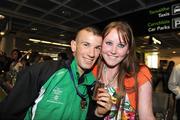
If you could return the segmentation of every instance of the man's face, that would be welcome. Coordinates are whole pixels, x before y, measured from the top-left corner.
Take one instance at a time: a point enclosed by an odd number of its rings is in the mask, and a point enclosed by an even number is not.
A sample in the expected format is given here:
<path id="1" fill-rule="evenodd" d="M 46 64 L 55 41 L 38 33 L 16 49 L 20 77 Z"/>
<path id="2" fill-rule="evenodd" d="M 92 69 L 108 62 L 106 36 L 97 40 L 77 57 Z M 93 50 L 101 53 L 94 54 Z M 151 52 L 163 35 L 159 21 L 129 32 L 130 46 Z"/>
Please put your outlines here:
<path id="1" fill-rule="evenodd" d="M 18 56 L 18 52 L 17 51 L 13 51 L 11 55 L 12 59 L 17 60 Z"/>
<path id="2" fill-rule="evenodd" d="M 81 30 L 76 38 L 76 41 L 72 41 L 71 44 L 72 51 L 74 52 L 74 55 L 77 61 L 78 68 L 80 75 L 83 74 L 84 70 L 91 69 L 94 64 L 99 56 L 101 50 L 102 38 L 101 36 L 94 35 L 93 33 L 85 30 Z"/>

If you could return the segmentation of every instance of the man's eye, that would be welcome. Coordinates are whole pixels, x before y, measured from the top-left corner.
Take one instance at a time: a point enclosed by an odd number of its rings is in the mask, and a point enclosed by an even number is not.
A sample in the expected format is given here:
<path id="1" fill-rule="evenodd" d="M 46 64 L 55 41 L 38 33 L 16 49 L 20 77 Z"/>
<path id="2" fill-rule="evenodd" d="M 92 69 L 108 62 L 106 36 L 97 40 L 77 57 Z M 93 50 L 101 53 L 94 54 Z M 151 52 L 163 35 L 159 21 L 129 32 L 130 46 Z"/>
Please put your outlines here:
<path id="1" fill-rule="evenodd" d="M 85 43 L 86 44 L 82 44 L 87 47 L 89 44 Z"/>
<path id="2" fill-rule="evenodd" d="M 96 47 L 97 50 L 101 50 L 101 47 Z"/>
<path id="3" fill-rule="evenodd" d="M 123 44 L 118 44 L 119 49 L 120 48 L 124 48 L 126 46 Z"/>

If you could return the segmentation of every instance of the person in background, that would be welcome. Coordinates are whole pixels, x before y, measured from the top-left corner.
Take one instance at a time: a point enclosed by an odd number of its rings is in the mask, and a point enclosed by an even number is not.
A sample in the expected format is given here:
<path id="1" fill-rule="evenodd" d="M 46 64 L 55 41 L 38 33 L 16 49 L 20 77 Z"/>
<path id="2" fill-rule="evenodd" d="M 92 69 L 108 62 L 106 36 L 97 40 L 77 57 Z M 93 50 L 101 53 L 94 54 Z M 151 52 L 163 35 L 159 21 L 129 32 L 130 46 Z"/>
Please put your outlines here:
<path id="1" fill-rule="evenodd" d="M 9 59 L 6 54 L 6 53 L 1 50 L 0 51 L 0 87 L 4 88 L 3 89 L 7 86 L 4 86 L 5 80 L 5 76 L 6 72 L 10 69 L 8 68 L 9 66 L 8 67 L 9 62 L 8 64 L 9 60 Z"/>
<path id="2" fill-rule="evenodd" d="M 5 74 L 5 79 L 3 85 L 7 93 L 11 92 L 12 89 L 16 81 L 16 77 L 19 71 L 20 71 L 26 67 L 24 66 L 23 65 L 21 59 L 22 61 L 22 52 L 21 54 L 20 50 L 16 49 L 13 49 L 11 52 L 11 53 L 8 63 L 9 63 L 8 66 L 8 70 Z"/>
<path id="3" fill-rule="evenodd" d="M 29 57 L 29 60 L 28 60 L 30 64 L 30 66 L 36 64 L 38 64 L 42 62 L 41 57 L 42 59 L 42 55 L 41 55 L 36 51 L 32 51 L 32 52 Z"/>
<path id="4" fill-rule="evenodd" d="M 167 93 L 171 93 L 171 92 L 168 88 L 168 84 L 169 78 L 173 69 L 173 68 L 175 64 L 175 62 L 173 61 L 169 61 L 169 63 L 164 73 L 164 80 L 162 81 L 163 87 L 163 91 Z"/>
<path id="5" fill-rule="evenodd" d="M 120 21 L 112 22 L 105 27 L 103 34 L 103 41 L 101 53 L 101 58 L 98 65 L 93 69 L 94 73 L 99 81 L 103 84 L 108 91 L 111 96 L 112 101 L 113 105 L 110 112 L 105 116 L 104 120 L 136 120 L 137 115 L 140 120 L 156 120 L 153 114 L 152 105 L 152 86 L 151 75 L 150 71 L 147 66 L 138 63 L 138 59 L 136 57 L 135 46 L 135 42 L 132 30 L 130 26 L 126 22 Z"/>
<path id="6" fill-rule="evenodd" d="M 67 54 L 64 52 L 60 52 L 62 53 L 58 53 L 58 60 L 67 60 L 68 58 Z"/>
<path id="7" fill-rule="evenodd" d="M 169 79 L 168 86 L 169 90 L 171 90 L 176 96 L 176 106 L 177 120 L 179 120 L 180 118 L 180 106 L 179 108 L 180 104 L 180 64 L 176 64 L 178 65 L 175 65 L 172 71 Z"/>
<path id="8" fill-rule="evenodd" d="M 0 51 L 0 74 L 5 72 L 9 71 L 9 65 L 10 59 L 11 58 L 7 57 L 6 53 L 1 50 Z"/>
<path id="9" fill-rule="evenodd" d="M 18 63 L 20 58 L 21 58 L 22 54 L 21 53 L 18 49 L 14 49 L 11 51 L 11 55 L 10 58 L 11 58 L 10 71 L 12 69 L 16 69 L 14 68 L 17 63 Z"/>
<path id="10" fill-rule="evenodd" d="M 18 59 L 22 56 L 21 52 L 17 49 L 13 49 L 11 52 L 11 56 L 10 56 L 13 61 L 18 61 Z"/>
<path id="11" fill-rule="evenodd" d="M 53 58 L 51 56 L 47 55 L 43 55 L 42 58 L 43 63 L 44 61 L 53 60 Z"/>
<path id="12" fill-rule="evenodd" d="M 44 62 L 40 64 L 33 65 L 26 69 L 20 72 L 17 77 L 17 82 L 14 87 L 12 91 L 0 104 L 0 119 L 5 120 L 7 119 L 12 120 L 23 120 L 21 119 L 29 120 L 38 119 L 43 120 L 47 119 L 56 120 L 86 120 L 87 111 L 89 104 L 88 86 L 94 83 L 95 79 L 94 75 L 92 74 L 91 70 L 98 57 L 101 50 L 102 37 L 99 31 L 92 27 L 85 27 L 80 30 L 77 34 L 75 40 L 72 40 L 71 44 L 71 48 L 74 54 L 74 58 L 70 61 L 50 61 Z M 110 109 L 112 104 L 111 103 L 110 96 L 105 89 L 101 89 L 101 93 L 98 94 L 97 107 L 92 118 L 93 119 L 102 117 L 100 115 L 106 114 Z"/>

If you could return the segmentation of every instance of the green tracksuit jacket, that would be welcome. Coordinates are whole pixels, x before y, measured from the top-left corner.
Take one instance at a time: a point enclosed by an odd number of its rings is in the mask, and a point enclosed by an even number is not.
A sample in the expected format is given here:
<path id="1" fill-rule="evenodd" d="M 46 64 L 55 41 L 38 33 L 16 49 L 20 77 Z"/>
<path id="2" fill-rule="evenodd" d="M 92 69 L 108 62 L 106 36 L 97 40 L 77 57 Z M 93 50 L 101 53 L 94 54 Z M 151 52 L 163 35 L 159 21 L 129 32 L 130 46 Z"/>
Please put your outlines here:
<path id="1" fill-rule="evenodd" d="M 51 120 L 85 120 L 86 118 L 89 102 L 89 97 L 87 93 L 87 85 L 91 85 L 95 80 L 95 78 L 91 72 L 84 74 L 84 80 L 82 83 L 78 84 L 79 74 L 78 75 L 76 60 L 74 59 L 70 65 L 71 67 L 74 78 L 75 85 L 76 85 L 78 89 L 81 94 L 85 95 L 86 101 L 87 101 L 87 105 L 83 110 L 81 107 L 81 97 L 77 95 L 77 93 L 69 72 L 67 68 L 63 68 L 55 72 L 42 87 L 39 95 L 35 102 L 34 106 L 30 108 L 26 115 L 25 120 L 46 120 L 44 119 Z"/>

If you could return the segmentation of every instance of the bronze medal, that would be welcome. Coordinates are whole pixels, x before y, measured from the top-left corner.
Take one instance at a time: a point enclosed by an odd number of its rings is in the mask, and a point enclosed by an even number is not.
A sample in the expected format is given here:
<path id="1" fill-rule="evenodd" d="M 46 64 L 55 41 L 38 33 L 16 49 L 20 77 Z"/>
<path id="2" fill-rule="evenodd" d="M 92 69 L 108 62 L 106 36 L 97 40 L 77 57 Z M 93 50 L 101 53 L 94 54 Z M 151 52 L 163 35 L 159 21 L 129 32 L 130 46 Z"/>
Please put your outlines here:
<path id="1" fill-rule="evenodd" d="M 85 100 L 81 100 L 81 108 L 84 109 L 85 109 L 87 105 L 87 101 Z"/>

